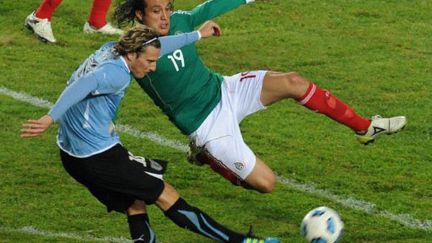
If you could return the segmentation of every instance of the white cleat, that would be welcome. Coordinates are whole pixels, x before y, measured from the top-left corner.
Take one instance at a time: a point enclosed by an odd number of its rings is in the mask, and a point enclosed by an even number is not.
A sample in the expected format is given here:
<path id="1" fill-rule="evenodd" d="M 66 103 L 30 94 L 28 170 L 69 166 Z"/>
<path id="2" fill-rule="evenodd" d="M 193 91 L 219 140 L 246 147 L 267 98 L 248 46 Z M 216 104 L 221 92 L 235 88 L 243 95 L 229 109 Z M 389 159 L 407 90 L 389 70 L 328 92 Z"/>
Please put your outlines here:
<path id="1" fill-rule="evenodd" d="M 401 130 L 406 126 L 407 120 L 405 116 L 400 116 L 388 118 L 383 118 L 378 115 L 372 117 L 371 124 L 368 129 L 364 134 L 357 134 L 356 136 L 360 143 L 367 145 L 368 144 L 374 142 L 377 136 L 384 134 L 391 134 L 396 133 Z"/>
<path id="2" fill-rule="evenodd" d="M 56 39 L 54 37 L 51 26 L 51 22 L 47 19 L 41 19 L 36 17 L 33 11 L 25 20 L 25 26 L 29 29 L 33 31 L 35 35 L 36 35 L 44 42 L 55 43 Z"/>
<path id="3" fill-rule="evenodd" d="M 93 27 L 87 22 L 86 22 L 83 28 L 83 31 L 86 33 L 100 33 L 110 35 L 121 35 L 123 32 L 123 30 L 114 27 L 109 23 L 98 29 L 96 29 Z"/>

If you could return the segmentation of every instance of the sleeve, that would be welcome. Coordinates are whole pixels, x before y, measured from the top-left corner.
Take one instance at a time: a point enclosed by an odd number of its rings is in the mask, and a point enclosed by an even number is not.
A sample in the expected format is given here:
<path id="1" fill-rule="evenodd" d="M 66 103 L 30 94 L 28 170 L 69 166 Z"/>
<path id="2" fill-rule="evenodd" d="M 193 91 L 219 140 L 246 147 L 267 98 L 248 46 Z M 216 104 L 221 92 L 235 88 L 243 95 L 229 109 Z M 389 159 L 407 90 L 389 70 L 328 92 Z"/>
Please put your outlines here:
<path id="1" fill-rule="evenodd" d="M 85 76 L 68 86 L 62 93 L 55 104 L 47 114 L 51 116 L 54 121 L 56 121 L 72 106 L 82 100 L 94 90 L 96 89 L 97 85 L 96 80 L 90 79 L 89 80 L 89 76 Z"/>
<path id="2" fill-rule="evenodd" d="M 161 43 L 161 47 L 160 56 L 162 56 L 168 53 L 170 53 L 185 46 L 193 43 L 197 41 L 201 38 L 200 33 L 197 31 L 193 31 L 195 32 L 186 33 L 178 35 L 167 36 L 161 37 L 159 39 Z"/>
<path id="3" fill-rule="evenodd" d="M 195 27 L 205 22 L 205 21 L 213 19 L 242 5 L 253 1 L 249 0 L 209 0 L 193 8 L 190 13 L 191 17 L 192 25 Z"/>
<path id="4" fill-rule="evenodd" d="M 83 100 L 90 94 L 103 94 L 114 93 L 120 90 L 128 84 L 130 80 L 130 76 L 128 76 L 126 71 L 122 70 L 118 66 L 109 64 L 102 66 L 93 72 L 86 75 L 74 82 L 65 89 L 49 112 L 48 114 L 56 121 L 72 106 Z M 124 75 L 119 75 L 120 73 L 124 73 Z M 128 81 L 125 77 L 129 77 Z"/>
<path id="5" fill-rule="evenodd" d="M 123 63 L 118 65 L 113 63 L 105 63 L 98 68 L 90 74 L 97 82 L 97 87 L 92 93 L 96 95 L 103 94 L 112 94 L 117 92 L 128 86 L 131 79 L 129 72 L 125 68 Z"/>

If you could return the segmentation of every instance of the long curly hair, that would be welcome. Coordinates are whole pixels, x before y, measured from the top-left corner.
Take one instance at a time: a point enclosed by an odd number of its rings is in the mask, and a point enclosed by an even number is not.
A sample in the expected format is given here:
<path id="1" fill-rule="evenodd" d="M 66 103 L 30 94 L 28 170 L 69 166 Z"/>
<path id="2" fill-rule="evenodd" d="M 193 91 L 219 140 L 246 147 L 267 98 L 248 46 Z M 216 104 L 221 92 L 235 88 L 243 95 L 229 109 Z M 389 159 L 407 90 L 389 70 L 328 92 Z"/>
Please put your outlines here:
<path id="1" fill-rule="evenodd" d="M 116 24 L 120 27 L 123 27 L 129 25 L 133 25 L 136 21 L 140 22 L 139 21 L 136 17 L 136 11 L 140 11 L 144 14 L 145 13 L 145 9 L 147 6 L 146 0 L 125 0 L 123 1 L 119 0 L 116 5 L 117 5 L 114 11 L 113 15 L 113 19 Z M 171 4 L 173 4 L 175 0 L 171 0 Z"/>
<path id="2" fill-rule="evenodd" d="M 130 29 L 121 36 L 119 41 L 113 48 L 115 54 L 121 56 L 125 55 L 129 53 L 140 53 L 145 52 L 146 47 L 151 46 L 160 49 L 161 45 L 158 36 L 157 32 L 150 28 L 145 26 L 139 25 L 141 26 L 136 26 Z"/>

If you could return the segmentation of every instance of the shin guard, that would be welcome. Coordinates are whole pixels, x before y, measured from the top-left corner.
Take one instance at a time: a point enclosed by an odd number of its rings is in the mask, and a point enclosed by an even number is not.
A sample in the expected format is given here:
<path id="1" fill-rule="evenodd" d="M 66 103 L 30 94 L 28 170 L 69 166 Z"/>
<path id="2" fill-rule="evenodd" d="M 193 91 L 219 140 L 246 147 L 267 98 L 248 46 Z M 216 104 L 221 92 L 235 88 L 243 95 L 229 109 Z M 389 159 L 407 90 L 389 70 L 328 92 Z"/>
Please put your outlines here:
<path id="1" fill-rule="evenodd" d="M 321 88 L 312 83 L 308 87 L 307 93 L 298 99 L 298 102 L 303 105 L 309 109 L 319 113 L 321 113 L 338 122 L 344 125 L 349 127 L 356 132 L 363 131 L 367 130 L 370 124 L 370 120 L 362 117 L 355 113 L 355 111 L 347 105 L 338 99 L 338 98 L 328 91 Z"/>

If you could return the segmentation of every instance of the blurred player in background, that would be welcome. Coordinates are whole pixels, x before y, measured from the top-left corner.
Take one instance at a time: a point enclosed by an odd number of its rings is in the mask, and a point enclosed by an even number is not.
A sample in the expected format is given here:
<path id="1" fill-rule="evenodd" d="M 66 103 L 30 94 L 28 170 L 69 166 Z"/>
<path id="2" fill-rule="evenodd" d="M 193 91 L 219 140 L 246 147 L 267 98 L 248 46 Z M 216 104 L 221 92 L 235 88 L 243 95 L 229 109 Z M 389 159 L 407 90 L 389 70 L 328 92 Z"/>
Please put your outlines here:
<path id="1" fill-rule="evenodd" d="M 56 9 L 61 3 L 64 0 L 43 0 L 39 7 L 26 18 L 25 23 L 26 27 L 33 31 L 42 41 L 50 43 L 55 43 L 56 41 L 55 37 L 54 37 L 51 25 L 51 20 L 52 16 Z M 88 20 L 84 25 L 83 30 L 86 33 L 99 33 L 111 35 L 116 34 L 120 34 L 124 31 L 114 27 L 106 21 L 106 17 L 111 4 L 111 0 L 93 0 L 93 3 Z"/>
<path id="2" fill-rule="evenodd" d="M 190 161 L 197 164 L 209 164 L 212 169 L 233 183 L 262 192 L 271 192 L 277 179 L 272 170 L 260 159 L 256 156 L 243 140 L 239 125 L 245 117 L 283 99 L 291 98 L 309 109 L 322 114 L 352 129 L 360 142 L 366 144 L 372 142 L 378 135 L 395 133 L 405 126 L 406 118 L 402 116 L 390 118 L 374 117 L 370 119 L 358 115 L 354 110 L 331 93 L 294 72 L 254 71 L 243 72 L 232 76 L 223 76 L 209 69 L 199 57 L 195 45 L 188 45 L 158 59 L 158 69 L 141 78 L 136 77 L 139 84 L 169 118 L 171 122 L 190 138 L 192 147 Z M 190 11 L 173 11 L 173 0 L 125 0 L 115 9 L 114 18 L 120 26 L 136 22 L 155 28 L 161 35 L 173 35 L 190 31 L 203 22 L 221 15 L 254 0 L 211 0 L 198 5 Z"/>

